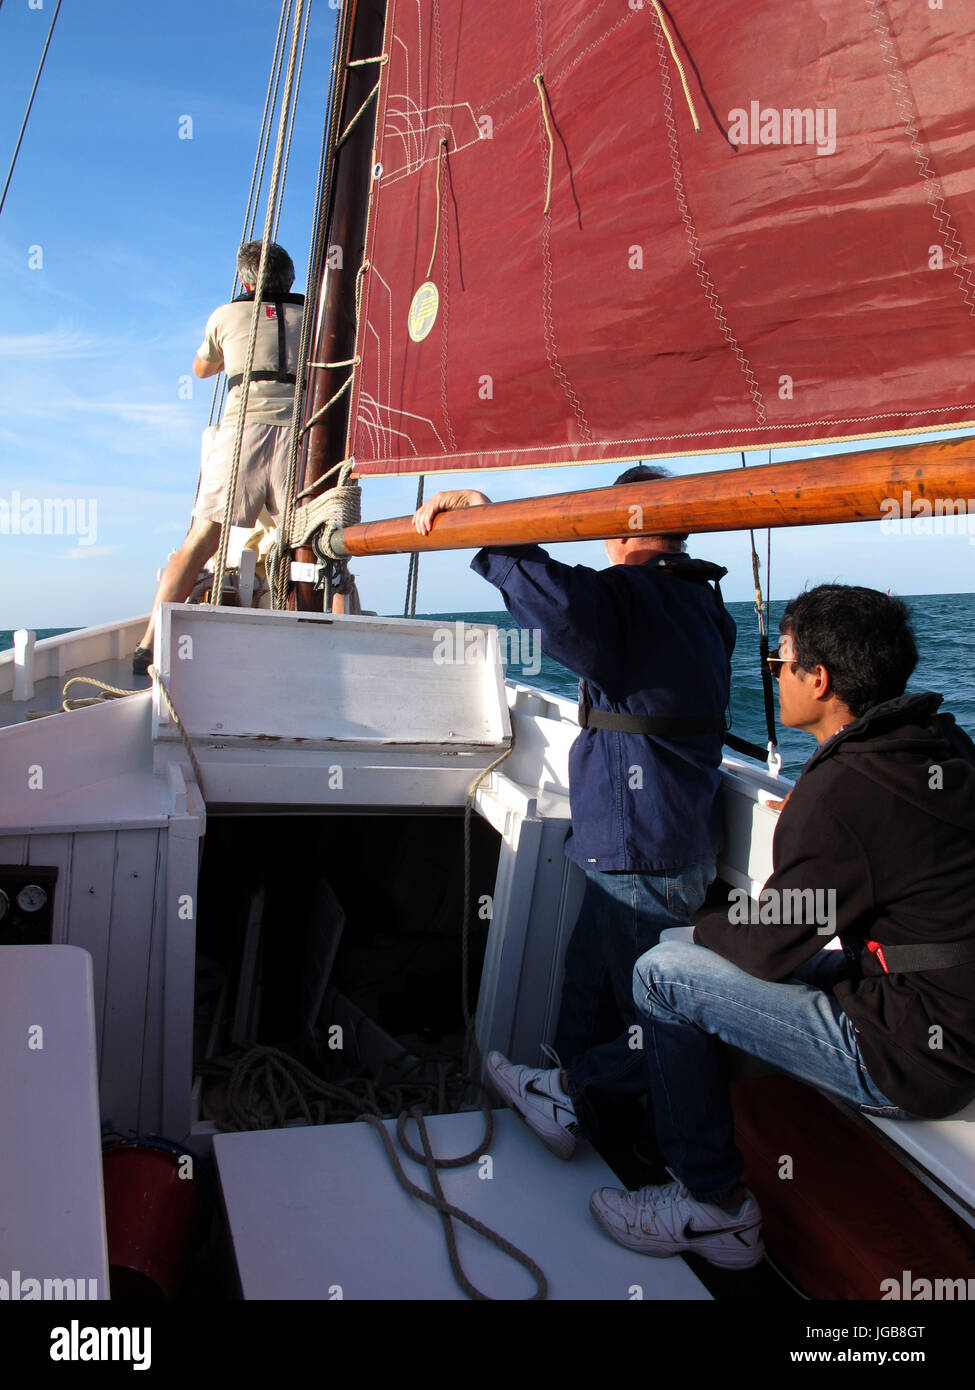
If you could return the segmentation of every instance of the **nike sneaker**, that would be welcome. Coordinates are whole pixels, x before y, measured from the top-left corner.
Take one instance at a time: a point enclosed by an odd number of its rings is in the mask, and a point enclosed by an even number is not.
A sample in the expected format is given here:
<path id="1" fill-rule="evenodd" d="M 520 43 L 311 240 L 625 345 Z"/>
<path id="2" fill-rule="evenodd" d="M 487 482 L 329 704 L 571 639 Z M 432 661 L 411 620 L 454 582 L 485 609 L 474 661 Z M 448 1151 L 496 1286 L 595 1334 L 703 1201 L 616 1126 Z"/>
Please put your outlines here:
<path id="1" fill-rule="evenodd" d="M 504 1102 L 515 1110 L 552 1153 L 564 1160 L 571 1158 L 581 1133 L 572 1101 L 560 1082 L 560 1068 L 545 1070 L 510 1063 L 500 1052 L 492 1051 L 486 1059 L 486 1075 L 493 1089 Z"/>
<path id="2" fill-rule="evenodd" d="M 632 1250 L 654 1257 L 665 1257 L 680 1253 L 694 1253 L 723 1268 L 746 1269 L 759 1265 L 765 1254 L 761 1233 L 761 1213 L 755 1197 L 747 1191 L 739 1210 L 730 1213 L 719 1206 L 694 1199 L 681 1183 L 672 1183 L 662 1186 L 648 1186 L 632 1192 L 606 1187 L 593 1192 L 589 1208 L 600 1227 L 614 1240 Z"/>

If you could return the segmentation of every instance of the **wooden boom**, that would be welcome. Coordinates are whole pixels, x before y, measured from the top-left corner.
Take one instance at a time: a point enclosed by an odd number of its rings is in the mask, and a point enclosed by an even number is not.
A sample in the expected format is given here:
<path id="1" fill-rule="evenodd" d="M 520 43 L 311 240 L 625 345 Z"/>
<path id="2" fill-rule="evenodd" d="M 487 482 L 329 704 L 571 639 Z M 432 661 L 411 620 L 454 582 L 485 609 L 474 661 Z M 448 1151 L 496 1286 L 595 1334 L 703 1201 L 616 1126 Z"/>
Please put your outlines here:
<path id="1" fill-rule="evenodd" d="M 975 437 L 945 442 L 883 448 L 864 452 L 706 473 L 498 503 L 439 514 L 428 537 L 419 536 L 409 516 L 353 526 L 333 536 L 335 551 L 351 556 L 591 539 L 644 534 L 689 533 L 812 525 L 938 514 L 924 504 L 952 502 L 952 510 L 975 513 Z"/>

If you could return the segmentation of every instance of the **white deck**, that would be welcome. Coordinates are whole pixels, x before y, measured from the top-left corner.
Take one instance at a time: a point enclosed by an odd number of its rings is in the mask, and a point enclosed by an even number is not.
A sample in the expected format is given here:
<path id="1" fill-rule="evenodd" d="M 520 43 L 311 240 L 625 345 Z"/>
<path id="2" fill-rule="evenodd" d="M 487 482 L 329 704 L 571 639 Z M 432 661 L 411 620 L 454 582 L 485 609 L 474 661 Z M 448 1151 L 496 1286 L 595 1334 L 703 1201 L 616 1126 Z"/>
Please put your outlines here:
<path id="1" fill-rule="evenodd" d="M 466 1300 L 451 1274 L 440 1214 L 401 1189 L 377 1132 L 363 1123 L 216 1136 L 214 1145 L 243 1295 L 247 1299 Z M 594 1151 L 585 1146 L 567 1164 L 547 1152 L 510 1110 L 496 1111 L 489 1177 L 480 1164 L 439 1172 L 446 1198 L 529 1254 L 547 1276 L 550 1300 L 705 1300 L 711 1296 L 681 1258 L 651 1259 L 618 1246 L 597 1227 L 587 1207 L 593 1189 L 621 1184 Z M 454 1222 L 460 1259 L 470 1281 L 492 1299 L 529 1299 L 536 1286 L 527 1271 L 460 1222 Z M 469 1152 L 482 1136 L 484 1122 L 480 1112 L 433 1117 L 426 1122 L 434 1153 L 443 1156 Z M 404 1157 L 407 1179 L 429 1191 L 426 1169 Z M 386 1124 L 395 1143 L 395 1121 Z M 414 1128 L 410 1142 L 420 1147 Z"/>

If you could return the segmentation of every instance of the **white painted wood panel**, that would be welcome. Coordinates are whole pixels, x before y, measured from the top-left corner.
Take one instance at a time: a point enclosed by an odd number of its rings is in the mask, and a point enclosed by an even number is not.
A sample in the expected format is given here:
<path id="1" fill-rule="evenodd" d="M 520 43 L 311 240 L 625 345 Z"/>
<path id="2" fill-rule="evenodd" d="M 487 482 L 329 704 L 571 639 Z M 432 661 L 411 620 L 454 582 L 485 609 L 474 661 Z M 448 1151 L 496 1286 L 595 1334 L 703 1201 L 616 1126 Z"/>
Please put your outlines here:
<path id="1" fill-rule="evenodd" d="M 27 861 L 27 856 L 29 837 L 25 835 L 2 835 L 0 839 L 0 863 L 11 865 L 25 865 Z"/>
<path id="2" fill-rule="evenodd" d="M 111 911 L 110 941 L 102 1045 L 101 1089 L 103 1118 L 111 1120 L 116 1129 L 137 1128 L 147 1004 L 147 985 L 157 871 L 158 831 L 138 830 L 118 834 Z"/>
<path id="3" fill-rule="evenodd" d="M 64 891 L 68 898 L 68 915 L 67 942 L 85 950 L 91 955 L 95 1010 L 100 1056 L 110 941 L 112 899 L 117 835 L 114 831 L 79 833 L 74 838 L 70 884 L 58 884 L 57 893 Z"/>

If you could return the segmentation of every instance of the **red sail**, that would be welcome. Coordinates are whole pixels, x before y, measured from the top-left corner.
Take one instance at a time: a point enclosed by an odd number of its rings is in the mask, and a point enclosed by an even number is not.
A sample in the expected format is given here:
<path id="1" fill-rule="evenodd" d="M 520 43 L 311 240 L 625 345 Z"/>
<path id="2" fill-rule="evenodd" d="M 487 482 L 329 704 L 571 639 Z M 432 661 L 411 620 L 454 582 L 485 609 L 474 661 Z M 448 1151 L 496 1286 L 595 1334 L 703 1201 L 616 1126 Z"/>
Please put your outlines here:
<path id="1" fill-rule="evenodd" d="M 348 443 L 360 474 L 587 463 L 902 434 L 975 422 L 975 99 L 975 6 L 958 2 L 934 9 L 918 0 L 820 0 L 815 4 L 730 0 L 490 0 L 389 0 L 372 188 Z"/>

